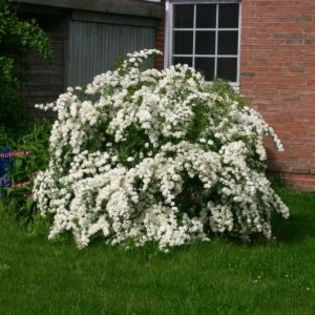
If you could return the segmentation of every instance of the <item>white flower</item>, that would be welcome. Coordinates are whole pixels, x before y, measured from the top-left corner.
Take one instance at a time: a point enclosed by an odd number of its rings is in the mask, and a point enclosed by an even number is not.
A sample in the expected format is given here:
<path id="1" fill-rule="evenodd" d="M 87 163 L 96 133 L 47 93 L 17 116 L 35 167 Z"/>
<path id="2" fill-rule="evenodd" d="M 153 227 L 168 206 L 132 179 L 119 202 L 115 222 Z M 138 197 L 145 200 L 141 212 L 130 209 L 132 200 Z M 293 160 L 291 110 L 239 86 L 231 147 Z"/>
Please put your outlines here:
<path id="1" fill-rule="evenodd" d="M 55 237 L 64 231 L 71 231 L 79 247 L 87 246 L 95 233 L 102 233 L 107 243 L 113 245 L 132 239 L 138 247 L 150 241 L 156 241 L 162 251 L 167 252 L 170 247 L 182 245 L 197 239 L 208 241 L 207 231 L 221 233 L 228 232 L 246 239 L 253 233 L 261 232 L 267 238 L 271 237 L 270 215 L 275 209 L 287 219 L 289 210 L 272 188 L 264 172 L 266 156 L 263 140 L 264 136 L 271 136 L 277 148 L 283 151 L 283 145 L 273 130 L 256 111 L 240 104 L 228 95 L 211 90 L 199 73 L 185 65 L 178 65 L 159 71 L 155 69 L 140 70 L 139 65 L 151 55 L 160 54 L 155 50 L 144 50 L 130 54 L 119 69 L 97 75 L 84 91 L 80 87 L 70 88 L 53 103 L 36 106 L 44 110 L 52 109 L 58 115 L 52 129 L 49 148 L 51 157 L 48 169 L 37 174 L 34 187 L 34 198 L 42 214 L 52 214 L 53 220 L 49 237 Z M 203 129 L 196 124 L 196 113 L 203 108 Z M 188 209 L 193 204 L 198 210 Z"/>

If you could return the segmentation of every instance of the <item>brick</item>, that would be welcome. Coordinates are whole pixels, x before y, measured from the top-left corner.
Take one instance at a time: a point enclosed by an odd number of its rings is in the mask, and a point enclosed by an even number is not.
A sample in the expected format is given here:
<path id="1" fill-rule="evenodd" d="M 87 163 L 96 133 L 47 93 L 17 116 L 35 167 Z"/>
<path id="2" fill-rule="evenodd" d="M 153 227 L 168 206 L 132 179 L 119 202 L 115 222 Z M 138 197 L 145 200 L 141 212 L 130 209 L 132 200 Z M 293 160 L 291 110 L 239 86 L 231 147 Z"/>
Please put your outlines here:
<path id="1" fill-rule="evenodd" d="M 299 185 L 304 187 L 311 186 L 315 189 L 315 180 L 304 177 L 315 175 L 315 123 L 315 113 L 314 109 L 315 97 L 314 87 L 315 81 L 315 52 L 311 46 L 315 44 L 315 32 L 313 25 L 315 19 L 314 0 L 296 1 L 279 0 L 275 1 L 259 0 L 243 0 L 241 51 L 241 93 L 251 99 L 252 106 L 259 109 L 265 118 L 274 128 L 284 142 L 286 151 L 284 155 L 275 152 L 271 145 L 269 151 L 273 154 L 269 154 L 270 167 L 285 174 L 290 174 L 287 179 L 294 182 L 299 181 Z M 243 73 L 254 73 L 255 76 L 247 78 Z M 294 173 L 301 177 L 293 177 Z"/>
<path id="2" fill-rule="evenodd" d="M 297 174 L 309 174 L 309 169 L 303 169 L 293 168 L 292 171 L 292 173 Z"/>
<path id="3" fill-rule="evenodd" d="M 244 77 L 242 78 L 247 77 L 255 77 L 256 75 L 256 73 L 254 72 L 241 72 L 241 77 Z"/>

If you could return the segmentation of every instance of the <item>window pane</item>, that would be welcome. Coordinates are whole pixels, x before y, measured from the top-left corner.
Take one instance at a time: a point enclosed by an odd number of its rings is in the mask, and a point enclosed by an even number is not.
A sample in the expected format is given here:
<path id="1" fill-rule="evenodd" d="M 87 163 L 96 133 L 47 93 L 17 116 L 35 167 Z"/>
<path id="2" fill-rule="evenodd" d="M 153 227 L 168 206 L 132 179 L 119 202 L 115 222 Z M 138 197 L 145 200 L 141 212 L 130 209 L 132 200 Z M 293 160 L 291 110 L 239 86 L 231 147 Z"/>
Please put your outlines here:
<path id="1" fill-rule="evenodd" d="M 236 82 L 237 80 L 237 58 L 218 58 L 217 71 L 217 77 L 223 79 L 227 80 L 231 82 Z"/>
<path id="2" fill-rule="evenodd" d="M 174 34 L 174 53 L 177 54 L 192 54 L 193 50 L 193 32 L 191 31 L 175 31 Z"/>
<path id="3" fill-rule="evenodd" d="M 173 63 L 174 65 L 178 64 L 182 64 L 182 65 L 186 64 L 191 67 L 192 67 L 192 58 L 188 57 L 173 57 Z"/>
<path id="4" fill-rule="evenodd" d="M 174 27 L 177 28 L 192 28 L 193 26 L 194 6 L 195 5 L 174 5 Z"/>
<path id="5" fill-rule="evenodd" d="M 238 52 L 238 32 L 236 31 L 221 31 L 219 32 L 218 43 L 218 54 L 236 55 Z"/>
<path id="6" fill-rule="evenodd" d="M 222 28 L 238 28 L 239 14 L 239 4 L 221 4 L 219 7 L 219 27 Z"/>
<path id="7" fill-rule="evenodd" d="M 195 61 L 195 66 L 196 70 L 201 72 L 205 77 L 206 81 L 213 81 L 214 79 L 214 58 L 196 58 Z"/>
<path id="8" fill-rule="evenodd" d="M 197 28 L 215 28 L 216 26 L 216 5 L 214 4 L 200 4 L 198 5 L 197 6 L 197 17 L 196 24 Z"/>
<path id="9" fill-rule="evenodd" d="M 196 34 L 196 44 L 195 53 L 198 54 L 214 54 L 215 52 L 215 32 L 201 31 L 197 31 Z"/>

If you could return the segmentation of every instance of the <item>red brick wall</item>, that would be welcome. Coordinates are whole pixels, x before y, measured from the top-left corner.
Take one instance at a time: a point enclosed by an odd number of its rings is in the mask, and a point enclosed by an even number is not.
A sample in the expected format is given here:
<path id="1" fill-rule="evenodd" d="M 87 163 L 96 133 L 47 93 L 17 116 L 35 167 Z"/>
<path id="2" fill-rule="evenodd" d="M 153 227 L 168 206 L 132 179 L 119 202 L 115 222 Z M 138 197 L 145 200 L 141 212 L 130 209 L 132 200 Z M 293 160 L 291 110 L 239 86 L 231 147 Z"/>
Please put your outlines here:
<path id="1" fill-rule="evenodd" d="M 240 91 L 250 99 L 252 106 L 261 112 L 266 120 L 272 125 L 283 142 L 285 147 L 285 152 L 279 153 L 275 152 L 272 145 L 266 140 L 269 157 L 270 170 L 279 172 L 290 182 L 304 189 L 315 190 L 315 0 L 243 0 L 242 5 Z M 164 47 L 164 21 L 160 21 L 156 39 L 156 47 L 162 51 Z M 163 68 L 163 59 L 158 59 L 155 65 L 159 68 Z"/>
<path id="2" fill-rule="evenodd" d="M 267 121 L 272 125 L 284 143 L 285 152 L 278 153 L 267 143 L 271 170 L 286 173 L 285 177 L 295 184 L 305 188 L 315 188 L 315 161 L 315 25 L 315 0 L 276 0 L 272 1 L 262 0 L 242 0 L 241 77 L 240 81 L 241 93 L 250 98 L 252 106 L 259 110 Z"/>
<path id="3" fill-rule="evenodd" d="M 164 52 L 164 41 L 165 37 L 164 35 L 165 21 L 165 17 L 158 21 L 156 32 L 155 48 L 163 52 Z M 155 67 L 158 69 L 162 69 L 164 66 L 164 58 L 162 57 L 158 57 L 160 58 L 156 58 L 155 63 Z M 162 4 L 165 3 L 165 0 L 161 0 Z"/>

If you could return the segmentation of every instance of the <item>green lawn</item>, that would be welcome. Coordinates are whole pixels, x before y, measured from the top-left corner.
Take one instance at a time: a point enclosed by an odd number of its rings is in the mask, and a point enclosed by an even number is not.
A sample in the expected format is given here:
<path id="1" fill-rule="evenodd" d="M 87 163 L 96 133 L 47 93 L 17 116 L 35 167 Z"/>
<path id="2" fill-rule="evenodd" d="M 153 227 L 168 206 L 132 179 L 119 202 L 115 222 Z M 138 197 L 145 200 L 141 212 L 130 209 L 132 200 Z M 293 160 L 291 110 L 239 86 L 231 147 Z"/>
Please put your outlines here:
<path id="1" fill-rule="evenodd" d="M 287 221 L 274 218 L 274 230 L 277 240 L 247 245 L 230 240 L 216 239 L 210 243 L 196 244 L 171 251 L 170 255 L 159 253 L 151 246 L 126 252 L 120 248 L 108 248 L 101 242 L 95 243 L 88 248 L 80 251 L 69 241 L 49 242 L 44 238 L 30 236 L 16 225 L 1 218 L 0 227 L 0 314 L 42 315 L 57 314 L 174 314 L 178 315 L 187 314 L 260 314 L 269 315 L 273 314 L 296 315 L 315 314 L 315 195 L 298 193 L 283 189 L 280 193 L 292 210 L 292 217 Z"/>

